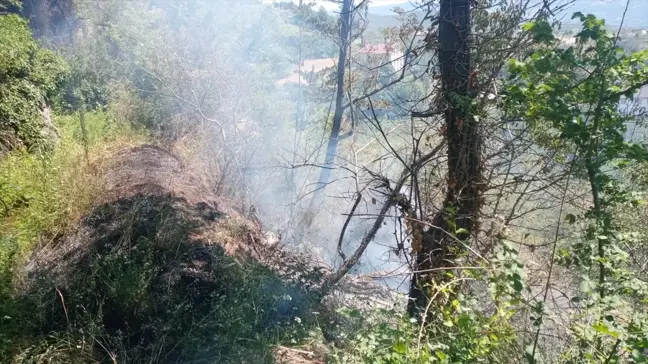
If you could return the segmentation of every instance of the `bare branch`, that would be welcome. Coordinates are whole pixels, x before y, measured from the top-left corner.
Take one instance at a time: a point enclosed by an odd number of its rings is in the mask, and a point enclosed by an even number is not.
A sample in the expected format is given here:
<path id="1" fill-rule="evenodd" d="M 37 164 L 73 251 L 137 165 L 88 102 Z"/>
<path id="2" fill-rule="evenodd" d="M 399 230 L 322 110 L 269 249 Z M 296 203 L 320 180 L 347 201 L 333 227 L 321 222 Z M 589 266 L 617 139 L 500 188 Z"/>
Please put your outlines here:
<path id="1" fill-rule="evenodd" d="M 342 245 L 345 233 L 349 223 L 357 207 L 362 199 L 362 194 L 358 192 L 356 200 L 348 215 L 342 228 L 338 242 L 337 249 L 338 253 L 343 260 L 346 260 L 346 256 L 343 251 L 342 249 Z"/>

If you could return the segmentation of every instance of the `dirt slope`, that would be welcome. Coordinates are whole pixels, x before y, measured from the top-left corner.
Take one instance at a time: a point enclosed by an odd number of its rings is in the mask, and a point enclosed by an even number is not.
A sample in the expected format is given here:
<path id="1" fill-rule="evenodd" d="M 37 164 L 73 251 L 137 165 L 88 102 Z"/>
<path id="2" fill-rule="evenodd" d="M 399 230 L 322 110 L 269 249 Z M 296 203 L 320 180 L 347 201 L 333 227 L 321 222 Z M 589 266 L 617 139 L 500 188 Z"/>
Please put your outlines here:
<path id="1" fill-rule="evenodd" d="M 253 224 L 212 193 L 198 171 L 190 170 L 178 157 L 159 147 L 146 145 L 125 150 L 115 155 L 105 175 L 106 187 L 90 211 L 71 232 L 34 252 L 26 266 L 25 298 L 42 317 L 41 333 L 47 337 L 82 333 L 84 344 L 91 333 L 90 345 L 77 345 L 75 350 L 88 350 L 82 354 L 99 361 L 138 363 L 214 362 L 257 363 L 321 362 L 321 356 L 307 351 L 287 348 L 281 338 L 307 332 L 308 320 L 322 321 L 311 312 L 332 312 L 341 305 L 367 309 L 379 302 L 382 307 L 392 305 L 394 299 L 387 290 L 370 282 L 347 277 L 336 291 L 322 301 L 317 296 L 320 281 L 331 270 L 313 258 L 284 251 Z"/>
<path id="2" fill-rule="evenodd" d="M 41 330 L 44 336 L 91 334 L 90 346 L 78 345 L 73 350 L 88 350 L 93 360 L 135 363 L 218 362 L 271 363 L 277 355 L 271 347 L 281 343 L 280 338 L 286 332 L 298 332 L 313 303 L 310 292 L 323 273 L 321 269 L 268 244 L 256 227 L 214 196 L 198 174 L 188 169 L 179 158 L 158 147 L 146 145 L 122 151 L 115 156 L 105 175 L 107 189 L 97 200 L 91 212 L 78 223 L 74 231 L 35 251 L 26 266 L 27 278 L 24 287 L 26 299 L 43 318 Z M 65 360 L 79 359 L 81 353 Z"/>
<path id="3" fill-rule="evenodd" d="M 198 173 L 187 168 L 180 159 L 166 150 L 152 145 L 144 145 L 119 152 L 114 156 L 105 178 L 107 185 L 106 192 L 99 198 L 99 203 L 104 203 L 133 196 L 138 194 L 147 195 L 168 195 L 185 200 L 188 205 L 202 205 L 206 208 L 219 209 L 219 205 L 216 198 Z"/>

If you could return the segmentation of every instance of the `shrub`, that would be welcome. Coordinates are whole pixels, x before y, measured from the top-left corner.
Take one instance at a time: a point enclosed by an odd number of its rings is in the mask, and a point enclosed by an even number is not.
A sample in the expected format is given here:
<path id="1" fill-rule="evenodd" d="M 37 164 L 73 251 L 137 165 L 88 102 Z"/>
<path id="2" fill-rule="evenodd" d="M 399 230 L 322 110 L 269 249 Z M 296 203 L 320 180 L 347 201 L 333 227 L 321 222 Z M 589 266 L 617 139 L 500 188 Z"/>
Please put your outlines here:
<path id="1" fill-rule="evenodd" d="M 28 250 L 35 244 L 49 239 L 64 232 L 68 225 L 86 212 L 96 194 L 102 187 L 100 172 L 102 161 L 114 151 L 128 145 L 137 144 L 145 139 L 145 135 L 127 124 L 113 121 L 108 113 L 90 113 L 85 115 L 86 127 L 86 139 L 85 143 L 78 116 L 63 116 L 54 118 L 61 132 L 60 146 L 50 154 L 30 153 L 24 149 L 18 150 L 4 157 L 0 162 L 0 229 L 5 240 L 10 241 L 24 252 Z"/>
<path id="2" fill-rule="evenodd" d="M 332 360 L 337 363 L 349 364 L 372 363 L 397 364 L 414 363 L 448 363 L 505 362 L 502 358 L 502 353 L 510 349 L 514 339 L 513 330 L 502 316 L 496 315 L 490 317 L 468 308 L 470 301 L 461 303 L 455 300 L 444 308 L 440 309 L 437 316 L 439 320 L 421 327 L 416 321 L 397 311 L 391 310 L 380 310 L 360 319 L 359 313 L 347 310 L 346 314 L 357 317 L 363 327 L 349 332 L 356 332 L 355 336 Z"/>
<path id="3" fill-rule="evenodd" d="M 22 147 L 32 149 L 41 145 L 44 139 L 42 132 L 44 125 L 39 114 L 42 108 L 56 97 L 59 88 L 63 85 L 67 71 L 67 67 L 61 58 L 50 51 L 42 49 L 33 38 L 25 20 L 14 14 L 0 16 L 0 80 L 0 153 Z"/>
<path id="4" fill-rule="evenodd" d="M 0 159 L 0 352 L 16 345 L 16 332 L 29 332 L 28 327 L 34 323 L 33 317 L 23 321 L 19 318 L 38 312 L 38 305 L 25 307 L 23 302 L 15 302 L 15 281 L 23 278 L 15 274 L 15 268 L 20 265 L 27 254 L 36 244 L 50 242 L 67 231 L 72 224 L 87 211 L 102 185 L 100 175 L 103 160 L 113 152 L 128 145 L 141 143 L 147 137 L 140 131 L 134 129 L 127 124 L 114 121 L 108 113 L 90 113 L 85 115 L 86 127 L 86 138 L 83 137 L 78 116 L 54 117 L 61 136 L 60 145 L 49 154 L 31 153 L 24 149 L 14 151 Z M 86 157 L 85 148 L 89 151 Z"/>

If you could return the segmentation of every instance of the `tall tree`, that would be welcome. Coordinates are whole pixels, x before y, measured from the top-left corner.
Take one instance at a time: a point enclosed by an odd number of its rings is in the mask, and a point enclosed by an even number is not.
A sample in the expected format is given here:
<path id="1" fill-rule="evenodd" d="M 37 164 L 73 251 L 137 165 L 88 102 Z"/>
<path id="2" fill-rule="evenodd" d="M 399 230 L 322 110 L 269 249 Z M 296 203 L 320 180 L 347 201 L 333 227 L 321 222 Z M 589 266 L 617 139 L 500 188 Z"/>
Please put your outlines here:
<path id="1" fill-rule="evenodd" d="M 445 129 L 447 141 L 448 170 L 447 189 L 442 210 L 437 213 L 433 219 L 431 228 L 418 236 L 414 236 L 413 248 L 416 256 L 410 291 L 410 301 L 408 307 L 409 314 L 417 314 L 421 308 L 425 308 L 431 296 L 428 289 L 441 275 L 432 274 L 430 269 L 442 267 L 452 267 L 454 261 L 465 251 L 464 247 L 476 225 L 481 203 L 481 164 L 480 158 L 482 145 L 480 139 L 477 121 L 472 112 L 474 93 L 474 83 L 475 73 L 471 73 L 470 40 L 471 24 L 471 0 L 442 0 L 440 4 L 438 32 L 438 53 L 441 76 L 441 89 L 444 106 Z M 446 278 L 447 272 L 440 271 Z"/>
<path id="2" fill-rule="evenodd" d="M 340 16 L 339 51 L 337 64 L 336 83 L 336 97 L 333 121 L 328 141 L 325 160 L 320 172 L 315 191 L 311 200 L 309 211 L 311 215 L 311 219 L 307 219 L 308 226 L 312 221 L 312 215 L 317 203 L 319 203 L 324 195 L 325 189 L 331 178 L 331 172 L 334 167 L 334 161 L 337 154 L 337 148 L 339 143 L 342 120 L 345 107 L 344 102 L 345 95 L 344 84 L 346 62 L 349 48 L 350 32 L 351 28 L 350 24 L 353 0 L 343 0 Z"/>

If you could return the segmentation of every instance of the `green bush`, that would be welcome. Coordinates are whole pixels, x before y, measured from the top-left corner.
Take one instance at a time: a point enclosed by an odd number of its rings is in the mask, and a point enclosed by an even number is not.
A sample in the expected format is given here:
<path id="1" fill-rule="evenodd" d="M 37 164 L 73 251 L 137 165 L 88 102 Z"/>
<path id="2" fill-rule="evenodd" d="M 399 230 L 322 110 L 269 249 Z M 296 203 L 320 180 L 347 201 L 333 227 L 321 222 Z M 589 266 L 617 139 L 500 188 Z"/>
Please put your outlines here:
<path id="1" fill-rule="evenodd" d="M 46 104 L 51 103 L 56 96 L 60 87 L 64 84 L 67 68 L 63 60 L 52 52 L 41 48 L 33 38 L 25 20 L 16 15 L 0 15 L 0 79 L 0 153 L 15 149 L 23 146 L 32 149 L 43 143 L 42 131 L 44 126 L 39 112 Z"/>
<path id="2" fill-rule="evenodd" d="M 505 362 L 502 358 L 503 353 L 510 349 L 515 337 L 512 328 L 504 317 L 499 315 L 488 316 L 467 308 L 472 303 L 468 300 L 464 301 L 455 300 L 443 308 L 435 315 L 439 319 L 434 322 L 421 326 L 417 321 L 400 312 L 392 310 L 379 310 L 368 316 L 363 315 L 361 328 L 349 332 L 357 333 L 332 360 L 336 363 L 347 364 L 374 363 L 392 364 L 421 363 L 465 363 L 488 362 Z M 358 312 L 346 310 L 346 314 L 361 320 Z"/>
<path id="3" fill-rule="evenodd" d="M 15 283 L 23 278 L 15 269 L 21 265 L 25 257 L 35 245 L 51 242 L 63 234 L 86 212 L 102 186 L 100 175 L 103 161 L 115 151 L 130 145 L 142 143 L 146 138 L 145 134 L 127 124 L 115 121 L 108 113 L 87 113 L 85 117 L 86 125 L 86 138 L 83 137 L 78 116 L 62 116 L 53 118 L 60 132 L 60 144 L 48 154 L 31 153 L 24 149 L 14 151 L 0 159 L 0 352 L 16 345 L 16 333 L 29 332 L 29 328 L 35 321 L 30 315 L 40 311 L 35 307 L 15 300 Z"/>

